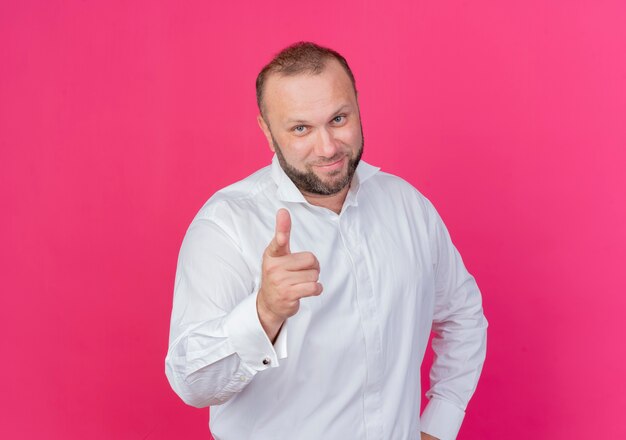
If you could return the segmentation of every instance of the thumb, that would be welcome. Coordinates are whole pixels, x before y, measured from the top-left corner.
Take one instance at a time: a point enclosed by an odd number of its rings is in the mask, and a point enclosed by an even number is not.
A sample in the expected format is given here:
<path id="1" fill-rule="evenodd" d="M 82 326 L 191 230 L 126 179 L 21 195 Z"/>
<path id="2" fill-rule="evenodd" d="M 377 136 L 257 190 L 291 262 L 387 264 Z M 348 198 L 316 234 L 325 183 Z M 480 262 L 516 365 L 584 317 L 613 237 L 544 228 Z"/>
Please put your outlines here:
<path id="1" fill-rule="evenodd" d="M 291 253 L 289 244 L 290 240 L 291 222 L 291 218 L 289 213 L 286 209 L 282 208 L 278 210 L 276 217 L 276 228 L 274 237 L 268 248 L 269 255 L 274 257 L 287 255 Z"/>

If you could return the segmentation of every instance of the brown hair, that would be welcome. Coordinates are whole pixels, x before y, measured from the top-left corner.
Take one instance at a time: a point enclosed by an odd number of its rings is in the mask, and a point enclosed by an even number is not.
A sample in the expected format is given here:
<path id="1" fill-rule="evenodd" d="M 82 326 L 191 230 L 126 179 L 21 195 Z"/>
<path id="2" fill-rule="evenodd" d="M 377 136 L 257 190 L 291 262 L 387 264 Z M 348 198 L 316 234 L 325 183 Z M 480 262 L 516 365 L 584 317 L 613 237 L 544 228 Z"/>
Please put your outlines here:
<path id="1" fill-rule="evenodd" d="M 286 76 L 290 76 L 304 73 L 319 74 L 324 70 L 326 63 L 329 59 L 336 59 L 343 67 L 350 79 L 356 95 L 356 86 L 354 76 L 345 58 L 337 52 L 329 48 L 323 47 L 311 42 L 297 42 L 280 51 L 261 71 L 258 75 L 256 81 L 256 97 L 259 110 L 263 115 L 263 99 L 264 85 L 267 78 L 270 74 L 277 73 Z"/>

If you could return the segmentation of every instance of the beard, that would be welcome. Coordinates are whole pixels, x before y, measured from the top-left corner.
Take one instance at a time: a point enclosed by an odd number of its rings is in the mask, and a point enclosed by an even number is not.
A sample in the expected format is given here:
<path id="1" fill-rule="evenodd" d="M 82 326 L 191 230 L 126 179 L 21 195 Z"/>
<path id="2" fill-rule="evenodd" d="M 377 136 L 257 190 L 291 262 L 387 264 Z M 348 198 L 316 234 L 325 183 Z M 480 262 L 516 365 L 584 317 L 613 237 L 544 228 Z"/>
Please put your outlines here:
<path id="1" fill-rule="evenodd" d="M 354 174 L 363 154 L 363 147 L 364 143 L 363 136 L 361 136 L 362 141 L 360 147 L 355 156 L 348 158 L 348 166 L 345 175 L 341 176 L 337 179 L 333 179 L 343 171 L 339 170 L 329 173 L 332 179 L 329 183 L 324 181 L 314 173 L 310 166 L 306 167 L 306 171 L 300 171 L 287 162 L 280 148 L 272 135 L 272 141 L 279 163 L 286 174 L 300 191 L 312 194 L 329 196 L 336 194 L 350 184 Z M 337 161 L 341 159 L 343 154 L 339 153 L 322 163 L 329 164 Z"/>

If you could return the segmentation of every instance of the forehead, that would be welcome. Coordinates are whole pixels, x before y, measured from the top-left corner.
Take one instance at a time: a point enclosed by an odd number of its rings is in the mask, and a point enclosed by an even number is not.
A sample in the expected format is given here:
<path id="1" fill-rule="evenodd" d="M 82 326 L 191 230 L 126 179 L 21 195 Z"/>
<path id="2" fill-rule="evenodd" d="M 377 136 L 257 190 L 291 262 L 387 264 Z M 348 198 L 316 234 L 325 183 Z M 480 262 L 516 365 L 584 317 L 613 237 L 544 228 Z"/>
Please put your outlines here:
<path id="1" fill-rule="evenodd" d="M 270 120 L 280 123 L 288 119 L 311 120 L 318 118 L 324 119 L 328 117 L 341 106 L 348 105 L 356 107 L 356 98 L 351 80 L 341 64 L 334 59 L 327 62 L 323 71 L 318 74 L 304 73 L 291 76 L 285 76 L 278 74 L 270 75 L 266 83 L 264 93 L 264 107 Z"/>

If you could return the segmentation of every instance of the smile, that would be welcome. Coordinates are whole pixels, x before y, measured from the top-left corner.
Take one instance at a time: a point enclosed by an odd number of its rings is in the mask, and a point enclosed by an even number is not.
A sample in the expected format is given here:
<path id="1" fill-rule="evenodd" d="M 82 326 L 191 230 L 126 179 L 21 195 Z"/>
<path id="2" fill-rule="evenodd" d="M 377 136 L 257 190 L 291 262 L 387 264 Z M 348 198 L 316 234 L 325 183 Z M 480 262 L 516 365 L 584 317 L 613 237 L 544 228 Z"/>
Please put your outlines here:
<path id="1" fill-rule="evenodd" d="M 316 165 L 315 167 L 323 171 L 332 171 L 338 169 L 340 169 L 343 165 L 345 158 L 345 156 L 337 161 L 329 164 L 323 165 Z"/>

